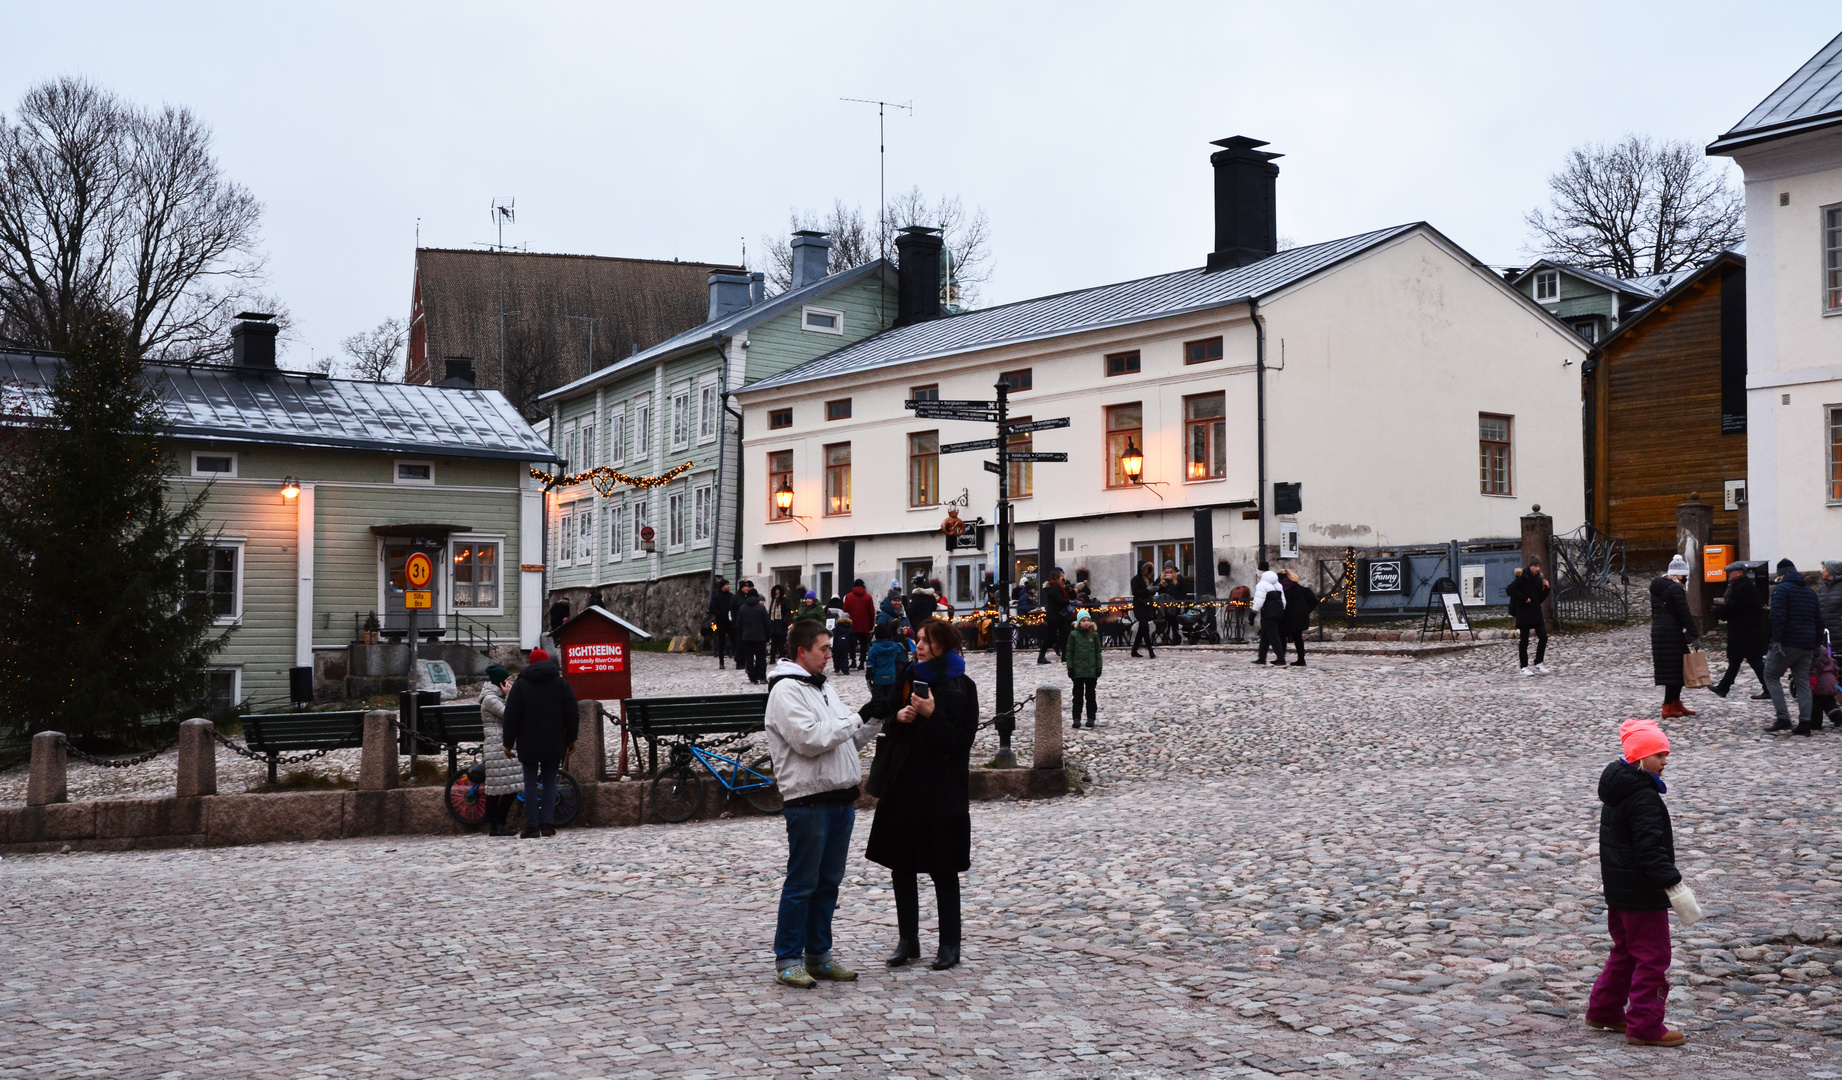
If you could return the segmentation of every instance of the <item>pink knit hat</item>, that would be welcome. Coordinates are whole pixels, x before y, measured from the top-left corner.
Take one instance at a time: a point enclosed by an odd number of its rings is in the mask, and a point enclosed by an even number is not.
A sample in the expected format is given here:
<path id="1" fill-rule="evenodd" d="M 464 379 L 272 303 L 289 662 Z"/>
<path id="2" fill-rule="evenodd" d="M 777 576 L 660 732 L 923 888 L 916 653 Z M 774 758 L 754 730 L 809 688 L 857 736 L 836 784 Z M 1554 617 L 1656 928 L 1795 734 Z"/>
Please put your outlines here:
<path id="1" fill-rule="evenodd" d="M 1622 723 L 1620 730 L 1624 760 L 1634 763 L 1653 754 L 1670 752 L 1669 740 L 1660 728 L 1656 720 L 1647 718 L 1631 718 Z"/>

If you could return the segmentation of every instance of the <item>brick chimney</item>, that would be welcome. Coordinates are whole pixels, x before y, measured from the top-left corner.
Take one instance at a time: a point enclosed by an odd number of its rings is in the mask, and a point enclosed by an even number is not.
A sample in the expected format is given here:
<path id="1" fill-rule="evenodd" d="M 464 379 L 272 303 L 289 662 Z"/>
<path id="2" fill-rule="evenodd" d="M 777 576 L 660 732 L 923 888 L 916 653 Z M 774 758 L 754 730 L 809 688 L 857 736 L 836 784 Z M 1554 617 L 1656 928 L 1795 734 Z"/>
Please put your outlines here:
<path id="1" fill-rule="evenodd" d="M 279 328 L 273 321 L 275 315 L 267 313 L 241 312 L 235 316 L 238 321 L 232 328 L 233 350 L 233 364 L 239 367 L 263 369 L 276 369 L 276 344 Z"/>
<path id="2" fill-rule="evenodd" d="M 815 283 L 828 275 L 831 241 L 825 233 L 811 230 L 794 231 L 790 246 L 792 262 L 791 288 L 796 289 Z"/>

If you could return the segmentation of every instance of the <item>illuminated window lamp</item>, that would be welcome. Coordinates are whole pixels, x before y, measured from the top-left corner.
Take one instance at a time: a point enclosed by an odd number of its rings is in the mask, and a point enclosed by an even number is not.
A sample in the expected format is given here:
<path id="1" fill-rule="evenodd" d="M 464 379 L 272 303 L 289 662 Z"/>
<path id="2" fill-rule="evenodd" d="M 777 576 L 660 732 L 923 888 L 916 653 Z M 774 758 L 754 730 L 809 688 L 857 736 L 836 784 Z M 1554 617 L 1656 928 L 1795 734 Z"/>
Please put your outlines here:
<path id="1" fill-rule="evenodd" d="M 301 488 L 299 483 L 292 475 L 284 478 L 281 489 L 281 493 L 285 500 L 294 500 L 301 494 Z"/>
<path id="2" fill-rule="evenodd" d="M 1128 443 L 1120 458 L 1120 464 L 1122 472 L 1129 482 L 1136 484 L 1142 483 L 1143 455 L 1141 451 L 1135 447 L 1129 436 Z"/>

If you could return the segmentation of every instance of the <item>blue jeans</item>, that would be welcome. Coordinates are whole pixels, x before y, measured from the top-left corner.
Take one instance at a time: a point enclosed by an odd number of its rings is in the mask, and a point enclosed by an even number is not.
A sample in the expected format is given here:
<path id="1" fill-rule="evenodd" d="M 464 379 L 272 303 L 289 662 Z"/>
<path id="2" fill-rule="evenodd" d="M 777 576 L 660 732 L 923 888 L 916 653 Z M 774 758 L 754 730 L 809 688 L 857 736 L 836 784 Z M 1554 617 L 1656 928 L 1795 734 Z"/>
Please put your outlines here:
<path id="1" fill-rule="evenodd" d="M 524 782 L 524 807 L 526 828 L 536 828 L 542 825 L 554 825 L 557 777 L 560 762 L 555 761 L 523 762 Z"/>
<path id="2" fill-rule="evenodd" d="M 855 815 L 852 802 L 788 807 L 784 810 L 789 842 L 787 871 L 780 898 L 775 942 L 776 966 L 782 968 L 801 962 L 806 957 L 828 957 L 832 947 L 832 924 L 840 884 L 844 875 Z"/>
<path id="3" fill-rule="evenodd" d="M 1811 667 L 1816 654 L 1813 649 L 1803 649 L 1774 644 L 1765 660 L 1766 689 L 1771 696 L 1777 721 L 1789 722 L 1789 706 L 1781 679 L 1788 673 L 1792 682 L 1791 690 L 1798 706 L 1798 724 L 1809 725 L 1812 713 L 1813 697 L 1809 682 Z"/>

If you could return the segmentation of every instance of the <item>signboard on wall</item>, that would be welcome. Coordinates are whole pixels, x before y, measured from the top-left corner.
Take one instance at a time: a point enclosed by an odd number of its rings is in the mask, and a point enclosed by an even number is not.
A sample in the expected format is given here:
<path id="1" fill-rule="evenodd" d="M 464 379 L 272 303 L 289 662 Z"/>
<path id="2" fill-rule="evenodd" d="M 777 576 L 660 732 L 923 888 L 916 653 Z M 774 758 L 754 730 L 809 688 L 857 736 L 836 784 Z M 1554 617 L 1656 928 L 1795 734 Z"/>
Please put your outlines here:
<path id="1" fill-rule="evenodd" d="M 1362 560 L 1360 580 L 1365 594 L 1398 594 L 1405 591 L 1407 580 L 1405 560 L 1398 558 Z"/>
<path id="2" fill-rule="evenodd" d="M 1299 524 L 1295 521 L 1279 521 L 1279 558 L 1284 559 L 1295 559 L 1300 557 Z"/>
<path id="3" fill-rule="evenodd" d="M 1482 564 L 1461 566 L 1460 575 L 1460 594 L 1465 604 L 1482 607 L 1487 605 L 1486 594 L 1486 567 Z"/>

